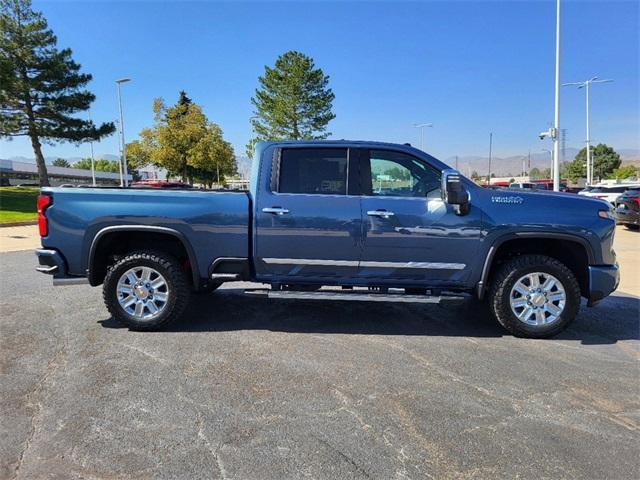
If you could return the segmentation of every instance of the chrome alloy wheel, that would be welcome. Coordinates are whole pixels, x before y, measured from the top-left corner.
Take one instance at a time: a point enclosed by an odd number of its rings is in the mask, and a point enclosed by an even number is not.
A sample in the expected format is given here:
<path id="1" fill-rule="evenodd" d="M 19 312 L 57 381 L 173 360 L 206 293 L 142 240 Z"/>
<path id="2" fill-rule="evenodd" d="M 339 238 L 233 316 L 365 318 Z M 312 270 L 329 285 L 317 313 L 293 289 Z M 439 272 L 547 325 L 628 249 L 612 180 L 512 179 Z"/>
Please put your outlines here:
<path id="1" fill-rule="evenodd" d="M 169 288 L 166 279 L 155 269 L 141 266 L 132 268 L 126 271 L 120 278 L 117 285 L 117 290 L 118 302 L 125 312 L 140 319 L 150 320 L 159 316 L 166 307 L 169 296 Z"/>
<path id="2" fill-rule="evenodd" d="M 532 272 L 521 277 L 514 285 L 510 293 L 510 306 L 512 311 L 521 322 L 534 326 L 548 325 L 556 321 L 564 310 L 566 302 L 566 294 L 562 284 L 555 276 L 542 272 Z"/>

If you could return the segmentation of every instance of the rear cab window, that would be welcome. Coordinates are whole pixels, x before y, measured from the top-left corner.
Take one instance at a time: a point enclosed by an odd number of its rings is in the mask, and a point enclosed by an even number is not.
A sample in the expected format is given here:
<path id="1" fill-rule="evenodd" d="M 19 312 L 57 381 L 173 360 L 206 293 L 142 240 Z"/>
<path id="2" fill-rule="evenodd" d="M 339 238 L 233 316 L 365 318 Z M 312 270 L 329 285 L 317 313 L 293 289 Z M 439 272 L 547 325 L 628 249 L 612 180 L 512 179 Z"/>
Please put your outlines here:
<path id="1" fill-rule="evenodd" d="M 281 153 L 278 171 L 277 192 L 295 194 L 347 195 L 348 162 L 348 149 L 342 148 L 284 148 Z"/>

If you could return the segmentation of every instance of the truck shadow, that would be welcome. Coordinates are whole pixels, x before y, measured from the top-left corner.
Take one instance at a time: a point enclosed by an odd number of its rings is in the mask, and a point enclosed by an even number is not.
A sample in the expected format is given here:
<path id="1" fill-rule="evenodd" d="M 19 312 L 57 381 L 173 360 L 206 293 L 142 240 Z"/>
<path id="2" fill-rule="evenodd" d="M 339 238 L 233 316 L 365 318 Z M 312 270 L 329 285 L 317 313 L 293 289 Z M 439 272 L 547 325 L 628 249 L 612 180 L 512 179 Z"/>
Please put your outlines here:
<path id="1" fill-rule="evenodd" d="M 246 330 L 265 330 L 279 332 L 330 334 L 433 336 L 499 337 L 510 335 L 491 317 L 485 304 L 470 298 L 444 300 L 439 304 L 400 304 L 369 302 L 339 302 L 272 299 L 244 296 L 241 289 L 221 289 L 214 294 L 194 295 L 182 319 L 166 328 L 162 332 L 216 332 Z M 577 340 L 584 344 L 612 344 L 620 340 L 640 339 L 640 298 L 619 294 L 607 298 L 596 308 L 582 307 L 580 315 L 570 328 L 554 339 Z M 114 319 L 106 319 L 99 322 L 104 328 L 125 328 Z"/>

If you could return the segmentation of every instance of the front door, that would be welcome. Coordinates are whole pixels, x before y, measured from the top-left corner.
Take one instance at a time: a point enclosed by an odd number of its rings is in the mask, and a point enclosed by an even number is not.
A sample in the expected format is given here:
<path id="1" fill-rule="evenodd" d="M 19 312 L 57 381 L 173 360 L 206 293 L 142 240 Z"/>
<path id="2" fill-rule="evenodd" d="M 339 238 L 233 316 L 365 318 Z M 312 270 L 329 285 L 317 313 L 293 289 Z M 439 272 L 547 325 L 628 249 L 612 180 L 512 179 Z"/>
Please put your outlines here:
<path id="1" fill-rule="evenodd" d="M 479 209 L 474 208 L 465 216 L 457 216 L 452 207 L 441 199 L 441 172 L 424 160 L 403 152 L 384 149 L 363 151 L 361 157 L 361 178 L 363 193 L 361 205 L 365 233 L 363 254 L 360 263 L 359 276 L 365 278 L 370 282 L 393 283 L 407 285 L 451 285 L 462 284 L 469 275 L 479 243 L 481 221 Z"/>
<path id="2" fill-rule="evenodd" d="M 268 177 L 269 186 L 260 190 L 256 207 L 255 264 L 257 279 L 273 283 L 340 283 L 341 279 L 352 278 L 356 275 L 361 249 L 362 227 L 359 195 L 349 195 L 349 178 L 350 152 L 348 148 L 286 147 L 275 151 L 274 159 Z"/>

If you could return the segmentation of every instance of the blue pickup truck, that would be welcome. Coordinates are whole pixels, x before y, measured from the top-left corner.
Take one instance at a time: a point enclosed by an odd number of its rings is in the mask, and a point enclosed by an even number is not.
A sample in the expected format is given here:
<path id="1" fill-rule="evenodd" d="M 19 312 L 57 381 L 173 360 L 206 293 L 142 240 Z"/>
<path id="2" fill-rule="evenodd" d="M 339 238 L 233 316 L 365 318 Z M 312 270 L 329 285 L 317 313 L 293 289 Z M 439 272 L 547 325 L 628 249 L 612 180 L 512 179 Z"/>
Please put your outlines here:
<path id="1" fill-rule="evenodd" d="M 104 300 L 111 315 L 132 329 L 158 329 L 181 316 L 192 292 L 210 292 L 226 281 L 249 280 L 271 284 L 264 292 L 268 297 L 372 301 L 431 302 L 443 295 L 466 293 L 486 301 L 498 322 L 515 335 L 541 338 L 557 334 L 577 316 L 582 296 L 591 307 L 616 289 L 620 277 L 613 247 L 615 224 L 610 205 L 600 200 L 559 193 L 482 188 L 431 156 L 408 145 L 350 141 L 285 141 L 259 143 L 256 147 L 249 192 L 232 192 L 114 188 L 43 188 L 37 202 L 42 248 L 36 251 L 40 271 L 52 275 L 54 284 L 88 283 L 93 286 L 103 285 Z"/>

